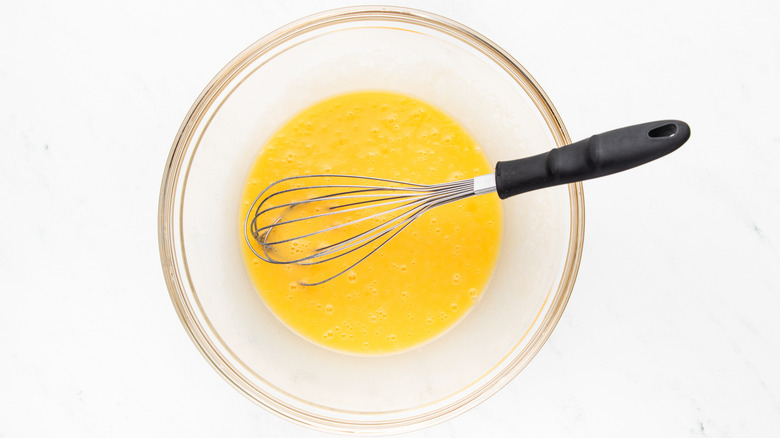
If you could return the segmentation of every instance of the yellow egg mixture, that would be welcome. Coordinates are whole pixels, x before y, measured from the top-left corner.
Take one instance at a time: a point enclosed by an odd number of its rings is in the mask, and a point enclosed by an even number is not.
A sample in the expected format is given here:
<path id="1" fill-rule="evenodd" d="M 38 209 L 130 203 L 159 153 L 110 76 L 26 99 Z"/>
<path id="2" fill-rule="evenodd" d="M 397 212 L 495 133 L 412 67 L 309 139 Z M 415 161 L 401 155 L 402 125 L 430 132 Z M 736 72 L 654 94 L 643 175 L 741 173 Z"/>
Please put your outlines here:
<path id="1" fill-rule="evenodd" d="M 502 224 L 499 198 L 494 194 L 487 194 L 438 207 L 424 214 L 373 255 L 341 276 L 317 286 L 300 285 L 321 266 L 279 265 L 260 260 L 246 245 L 242 244 L 243 256 L 252 281 L 269 308 L 292 330 L 321 345 L 345 352 L 370 354 L 394 352 L 420 344 L 442 333 L 462 317 L 478 301 L 490 278 L 497 258 Z M 242 243 L 244 221 L 248 209 L 260 192 L 271 183 L 286 177 L 311 174 L 353 174 L 429 184 L 466 179 L 494 171 L 477 144 L 460 125 L 437 108 L 410 96 L 387 92 L 367 91 L 339 95 L 313 105 L 288 121 L 265 145 L 252 167 L 242 197 L 240 221 Z M 351 263 L 337 259 L 326 263 L 345 270 Z"/>

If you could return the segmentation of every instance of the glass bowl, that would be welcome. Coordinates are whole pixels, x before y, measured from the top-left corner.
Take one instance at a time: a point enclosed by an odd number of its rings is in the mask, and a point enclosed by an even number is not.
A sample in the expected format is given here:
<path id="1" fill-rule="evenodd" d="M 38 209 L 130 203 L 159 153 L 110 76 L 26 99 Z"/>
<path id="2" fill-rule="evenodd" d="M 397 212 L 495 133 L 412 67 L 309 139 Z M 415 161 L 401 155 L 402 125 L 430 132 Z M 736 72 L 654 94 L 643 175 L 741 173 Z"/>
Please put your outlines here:
<path id="1" fill-rule="evenodd" d="M 268 310 L 252 286 L 241 259 L 242 231 L 238 220 L 239 198 L 250 164 L 270 135 L 293 114 L 326 97 L 354 90 L 378 89 L 402 92 L 430 102 L 458 120 L 480 144 L 491 161 L 506 160 L 539 153 L 571 142 L 559 116 L 540 86 L 510 55 L 476 32 L 449 19 L 422 11 L 392 7 L 353 7 L 325 12 L 293 22 L 252 44 L 224 67 L 202 92 L 183 121 L 168 158 L 159 199 L 159 245 L 163 269 L 170 295 L 183 325 L 204 356 L 227 381 L 253 401 L 282 417 L 318 430 L 374 435 L 404 432 L 436 424 L 468 410 L 498 391 L 523 369 L 546 341 L 561 315 L 572 290 L 580 260 L 584 227 L 583 192 L 579 183 L 526 194 L 504 201 L 504 228 L 498 265 L 482 297 L 472 310 L 448 332 L 421 346 L 394 355 L 362 356 L 343 354 L 316 346 L 290 331 Z"/>

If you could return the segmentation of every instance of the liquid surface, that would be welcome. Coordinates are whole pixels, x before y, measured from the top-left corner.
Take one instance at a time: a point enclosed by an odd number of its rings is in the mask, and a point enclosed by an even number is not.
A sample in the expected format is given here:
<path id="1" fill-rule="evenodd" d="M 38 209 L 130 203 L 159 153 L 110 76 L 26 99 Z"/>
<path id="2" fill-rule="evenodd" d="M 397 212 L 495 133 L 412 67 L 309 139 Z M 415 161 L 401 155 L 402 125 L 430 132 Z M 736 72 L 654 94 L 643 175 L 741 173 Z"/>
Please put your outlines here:
<path id="1" fill-rule="evenodd" d="M 423 215 L 370 257 L 343 275 L 317 286 L 301 286 L 307 279 L 348 267 L 351 261 L 338 259 L 316 266 L 270 264 L 257 258 L 243 241 L 243 229 L 246 213 L 258 194 L 271 183 L 286 177 L 313 174 L 351 174 L 430 184 L 459 180 L 493 172 L 492 168 L 473 139 L 451 118 L 433 106 L 412 97 L 393 93 L 371 91 L 351 93 L 334 97 L 314 105 L 292 118 L 266 144 L 251 168 L 242 197 L 240 221 L 243 256 L 252 281 L 267 305 L 287 326 L 304 337 L 326 347 L 352 353 L 373 354 L 395 352 L 418 345 L 446 331 L 477 302 L 487 284 L 496 262 L 502 224 L 499 198 L 494 194 L 482 195 L 435 208 Z"/>

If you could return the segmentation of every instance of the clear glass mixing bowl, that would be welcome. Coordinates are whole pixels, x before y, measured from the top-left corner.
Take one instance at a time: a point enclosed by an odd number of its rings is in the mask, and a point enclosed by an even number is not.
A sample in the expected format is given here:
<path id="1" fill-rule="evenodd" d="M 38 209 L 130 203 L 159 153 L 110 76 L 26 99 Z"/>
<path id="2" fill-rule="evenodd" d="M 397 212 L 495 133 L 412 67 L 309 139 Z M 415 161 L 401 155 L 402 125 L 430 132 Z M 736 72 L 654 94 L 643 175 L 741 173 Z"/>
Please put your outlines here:
<path id="1" fill-rule="evenodd" d="M 268 137 L 293 114 L 324 98 L 352 90 L 379 89 L 408 93 L 440 107 L 466 127 L 493 162 L 539 153 L 569 143 L 569 136 L 552 104 L 537 83 L 510 55 L 476 32 L 448 19 L 422 11 L 390 7 L 357 7 L 325 12 L 293 22 L 254 43 L 224 67 L 202 92 L 184 120 L 168 158 L 159 201 L 159 246 L 165 278 L 175 307 L 184 326 L 203 355 L 226 380 L 253 401 L 284 418 L 319 430 L 364 434 L 400 433 L 442 422 L 473 407 L 506 385 L 538 352 L 559 319 L 572 290 L 580 260 L 584 227 L 583 195 L 580 183 L 531 193 L 504 201 L 504 231 L 498 266 L 481 300 L 455 327 L 430 343 L 398 354 L 371 357 L 342 354 L 319 347 L 294 334 L 273 316 L 256 293 L 245 271 L 240 252 L 242 237 L 238 218 L 239 196 L 250 164 Z"/>

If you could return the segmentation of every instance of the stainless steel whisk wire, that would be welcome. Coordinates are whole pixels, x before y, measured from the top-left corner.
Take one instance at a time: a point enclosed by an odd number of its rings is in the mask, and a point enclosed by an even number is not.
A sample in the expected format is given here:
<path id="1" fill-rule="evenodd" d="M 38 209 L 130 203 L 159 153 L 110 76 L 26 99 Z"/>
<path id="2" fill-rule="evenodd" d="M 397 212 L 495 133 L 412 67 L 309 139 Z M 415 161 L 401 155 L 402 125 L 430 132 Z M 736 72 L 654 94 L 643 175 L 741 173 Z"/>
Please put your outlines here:
<path id="1" fill-rule="evenodd" d="M 380 249 L 395 236 L 430 209 L 475 195 L 491 191 L 489 183 L 477 188 L 480 193 L 475 193 L 475 179 L 470 179 L 430 185 L 417 184 L 381 178 L 350 175 L 338 175 L 322 174 L 291 177 L 280 180 L 269 186 L 258 196 L 250 207 L 244 225 L 246 242 L 255 255 L 269 263 L 308 265 L 320 264 L 346 255 L 372 244 L 377 245 L 345 269 L 321 281 L 301 284 L 307 287 L 324 283 L 347 272 Z M 279 260 L 270 255 L 268 250 L 274 246 L 325 233 L 391 214 L 395 214 L 390 219 L 341 241 L 317 248 L 311 254 L 292 260 Z M 284 225 L 317 219 L 338 214 L 350 213 L 377 208 L 389 208 L 382 211 L 305 234 L 274 241 L 268 240 L 273 230 Z M 274 192 L 264 197 L 272 187 L 288 182 L 306 178 L 355 179 L 386 183 L 392 185 L 336 184 L 323 184 L 290 188 Z M 283 220 L 285 212 L 302 205 L 324 201 L 347 201 L 328 208 L 326 212 L 295 219 Z M 296 192 L 322 190 L 340 190 L 335 192 L 262 208 L 275 197 Z M 278 215 L 274 221 L 265 225 L 261 223 L 260 219 L 277 211 Z M 251 243 L 250 234 L 262 251 L 262 255 Z M 485 175 L 481 181 L 494 181 L 493 175 Z"/>

